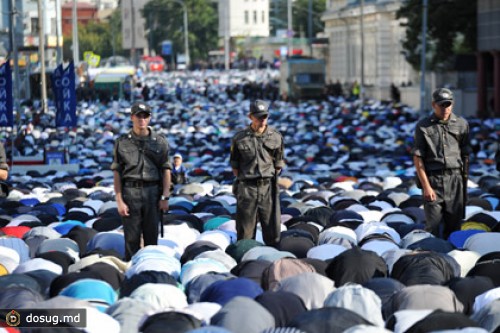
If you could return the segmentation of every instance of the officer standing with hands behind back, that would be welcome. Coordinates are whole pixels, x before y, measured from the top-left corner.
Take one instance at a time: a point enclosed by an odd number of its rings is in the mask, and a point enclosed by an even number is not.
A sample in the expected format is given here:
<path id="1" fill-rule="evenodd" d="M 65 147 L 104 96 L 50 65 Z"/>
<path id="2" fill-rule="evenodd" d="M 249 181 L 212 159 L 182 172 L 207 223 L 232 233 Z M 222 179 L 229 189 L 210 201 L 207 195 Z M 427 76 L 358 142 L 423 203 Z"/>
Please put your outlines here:
<path id="1" fill-rule="evenodd" d="M 122 218 L 125 241 L 125 260 L 129 260 L 140 248 L 142 234 L 144 246 L 157 244 L 158 236 L 158 225 L 160 221 L 160 211 L 167 211 L 170 191 L 170 175 L 171 165 L 168 158 L 169 148 L 167 140 L 162 136 L 156 133 L 149 125 L 151 118 L 151 108 L 143 102 L 138 102 L 132 106 L 131 111 L 132 129 L 126 134 L 117 139 L 114 149 L 114 158 L 111 168 L 114 174 L 114 187 L 118 211 Z"/>
<path id="2" fill-rule="evenodd" d="M 414 137 L 413 158 L 417 174 L 423 192 L 424 206 L 426 225 L 425 229 L 436 236 L 440 235 L 439 229 L 441 224 L 443 225 L 442 236 L 446 240 L 453 231 L 459 230 L 465 214 L 468 169 L 470 148 L 469 143 L 469 125 L 465 119 L 453 113 L 453 106 L 454 100 L 452 91 L 445 88 L 438 88 L 432 94 L 432 101 L 433 115 L 424 118 L 417 123 Z"/>
<path id="3" fill-rule="evenodd" d="M 257 221 L 261 223 L 264 242 L 270 246 L 275 246 L 279 243 L 281 227 L 279 203 L 279 194 L 276 180 L 281 170 L 284 166 L 284 147 L 282 135 L 275 129 L 268 126 L 269 104 L 261 100 L 256 100 L 250 103 L 250 111 L 248 116 L 251 121 L 250 126 L 239 132 L 233 137 L 231 146 L 230 163 L 234 174 L 236 178 L 233 191 L 237 199 L 236 222 L 237 236 L 238 240 L 255 238 Z"/>

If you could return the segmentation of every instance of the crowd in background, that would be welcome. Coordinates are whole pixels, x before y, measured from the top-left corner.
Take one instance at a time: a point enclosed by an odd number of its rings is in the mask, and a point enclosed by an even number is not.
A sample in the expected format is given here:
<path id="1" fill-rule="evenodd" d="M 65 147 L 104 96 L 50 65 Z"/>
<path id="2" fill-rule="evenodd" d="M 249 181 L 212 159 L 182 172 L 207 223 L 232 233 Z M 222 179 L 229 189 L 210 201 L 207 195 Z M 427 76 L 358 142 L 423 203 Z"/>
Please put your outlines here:
<path id="1" fill-rule="evenodd" d="M 499 143 L 500 119 L 469 119 L 472 149 L 466 218 L 461 230 L 445 241 L 423 231 L 422 192 L 415 185 L 415 172 L 410 151 L 419 114 L 411 108 L 395 101 L 357 100 L 343 87 L 332 84 L 323 99 L 298 102 L 273 99 L 276 79 L 273 71 L 262 70 L 243 72 L 205 72 L 145 74 L 140 85 L 149 87 L 148 97 L 138 93 L 132 99 L 146 99 L 152 110 L 151 126 L 169 141 L 171 155 L 182 155 L 189 183 L 175 185 L 158 245 L 143 248 L 129 261 L 124 260 L 124 240 L 113 191 L 111 166 L 115 139 L 129 130 L 131 100 L 81 100 L 78 105 L 78 127 L 74 129 L 54 129 L 55 110 L 51 104 L 47 113 L 40 113 L 37 105 L 27 106 L 23 125 L 12 143 L 10 133 L 5 131 L 7 154 L 35 156 L 47 149 L 65 149 L 70 163 L 79 164 L 78 173 L 60 171 L 17 173 L 11 170 L 9 196 L 0 201 L 0 304 L 5 308 L 87 308 L 88 316 L 87 332 L 276 332 L 409 332 L 461 329 L 476 333 L 497 332 L 500 326 L 499 256 L 500 186 L 494 158 Z M 271 100 L 269 122 L 282 133 L 285 144 L 285 166 L 279 180 L 282 215 L 282 239 L 275 249 L 263 245 L 260 229 L 253 241 L 235 242 L 235 199 L 230 190 L 234 178 L 229 162 L 230 141 L 236 131 L 248 125 L 249 100 L 255 96 Z"/>

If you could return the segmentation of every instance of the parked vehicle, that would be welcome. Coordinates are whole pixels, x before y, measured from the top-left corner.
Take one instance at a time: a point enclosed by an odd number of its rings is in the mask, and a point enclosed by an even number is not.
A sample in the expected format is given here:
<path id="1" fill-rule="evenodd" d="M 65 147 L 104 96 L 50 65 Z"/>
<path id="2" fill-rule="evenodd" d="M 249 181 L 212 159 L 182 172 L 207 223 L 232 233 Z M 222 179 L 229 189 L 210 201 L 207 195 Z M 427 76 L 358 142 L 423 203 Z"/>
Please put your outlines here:
<path id="1" fill-rule="evenodd" d="M 287 96 L 289 98 L 299 100 L 316 99 L 321 98 L 325 84 L 325 61 L 321 59 L 317 59 L 300 57 L 293 57 L 282 61 L 280 68 L 280 93 Z"/>
<path id="2" fill-rule="evenodd" d="M 161 56 L 143 56 L 141 60 L 141 64 L 144 69 L 148 72 L 161 72 L 165 71 L 166 68 L 165 61 Z"/>
<path id="3" fill-rule="evenodd" d="M 133 78 L 130 74 L 126 73 L 101 73 L 96 76 L 93 83 L 93 86 L 97 93 L 102 97 L 124 99 L 130 96 L 131 89 L 133 85 Z"/>

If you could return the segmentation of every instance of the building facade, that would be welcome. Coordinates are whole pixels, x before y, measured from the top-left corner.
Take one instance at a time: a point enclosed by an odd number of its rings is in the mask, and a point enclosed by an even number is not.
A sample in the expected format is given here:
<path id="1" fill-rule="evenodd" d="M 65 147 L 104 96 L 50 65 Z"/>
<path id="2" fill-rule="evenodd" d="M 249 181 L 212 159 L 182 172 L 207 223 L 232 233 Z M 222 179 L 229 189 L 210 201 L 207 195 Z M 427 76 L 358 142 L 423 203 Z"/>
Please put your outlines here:
<path id="1" fill-rule="evenodd" d="M 150 0 L 123 0 L 121 4 L 122 22 L 122 45 L 124 49 L 131 50 L 131 53 L 134 53 L 136 49 L 146 49 L 148 45 L 145 30 L 145 20 L 140 12 Z"/>
<path id="2" fill-rule="evenodd" d="M 114 9 L 118 7 L 119 0 L 76 0 L 77 3 L 86 3 L 91 4 L 95 6 L 100 10 L 110 9 Z M 72 4 L 74 0 L 62 0 L 63 5 L 67 3 L 71 3 Z"/>
<path id="3" fill-rule="evenodd" d="M 79 2 L 76 4 L 77 16 L 77 20 L 79 24 L 85 25 L 97 19 L 98 8 L 96 5 L 89 3 Z M 72 32 L 73 22 L 72 16 L 73 8 L 73 2 L 67 2 L 62 5 L 62 31 L 64 36 L 71 36 Z"/>
<path id="4" fill-rule="evenodd" d="M 219 12 L 219 36 L 223 37 L 227 36 L 232 37 L 269 37 L 269 0 L 219 0 L 218 10 Z"/>
<path id="5" fill-rule="evenodd" d="M 387 99 L 390 95 L 390 86 L 393 82 L 397 86 L 406 85 L 419 79 L 417 75 L 406 61 L 401 42 L 404 38 L 405 30 L 401 25 L 401 21 L 396 19 L 396 13 L 401 4 L 401 0 L 365 0 L 362 7 L 361 0 L 329 0 L 322 18 L 325 23 L 325 33 L 329 40 L 329 54 L 327 79 L 349 84 L 355 82 L 364 83 L 365 96 L 380 99 Z M 361 13 L 363 18 L 361 23 Z"/>
<path id="6" fill-rule="evenodd" d="M 38 48 L 40 44 L 40 26 L 38 0 L 23 0 L 21 8 L 16 8 L 18 13 L 20 27 L 15 27 L 22 30 L 22 42 L 17 44 L 20 54 L 21 61 L 26 58 L 25 63 L 32 62 L 38 62 Z M 61 29 L 61 2 L 58 0 L 54 1 L 44 0 L 41 3 L 41 7 L 44 41 L 46 49 L 45 57 L 47 64 L 51 67 L 55 66 L 57 61 L 57 47 L 63 45 L 63 39 Z"/>
<path id="7" fill-rule="evenodd" d="M 14 32 L 13 36 L 15 39 L 17 46 L 22 45 L 23 39 L 23 28 L 22 15 L 15 15 L 11 16 L 10 6 L 11 2 L 14 6 L 14 8 L 18 13 L 23 11 L 23 0 L 9 0 L 0 2 L 0 59 L 6 57 L 10 51 L 10 29 L 9 29 L 11 17 L 13 17 Z"/>

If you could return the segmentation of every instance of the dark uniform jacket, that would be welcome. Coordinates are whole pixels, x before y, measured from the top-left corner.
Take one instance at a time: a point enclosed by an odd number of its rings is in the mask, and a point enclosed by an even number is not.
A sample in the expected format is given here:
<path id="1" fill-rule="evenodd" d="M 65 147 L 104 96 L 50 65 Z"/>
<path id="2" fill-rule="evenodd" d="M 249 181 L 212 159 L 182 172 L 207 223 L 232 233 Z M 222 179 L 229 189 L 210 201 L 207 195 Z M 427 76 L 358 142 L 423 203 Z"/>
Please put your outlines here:
<path id="1" fill-rule="evenodd" d="M 498 144 L 496 155 L 495 154 L 496 168 L 499 172 L 500 170 L 500 144 Z"/>
<path id="2" fill-rule="evenodd" d="M 449 120 L 445 123 L 439 120 L 434 114 L 419 121 L 417 124 L 415 132 L 415 141 L 413 150 L 413 154 L 422 158 L 425 166 L 426 171 L 431 171 L 447 169 L 461 169 L 464 165 L 464 157 L 468 156 L 470 151 L 469 142 L 469 125 L 465 119 L 452 113 Z"/>
<path id="3" fill-rule="evenodd" d="M 0 169 L 9 171 L 9 166 L 7 163 L 7 159 L 5 150 L 3 145 L 0 142 Z M 8 195 L 9 190 L 9 186 L 4 182 L 0 180 L 0 197 L 4 197 Z"/>
<path id="4" fill-rule="evenodd" d="M 274 170 L 284 168 L 284 161 L 283 156 L 284 152 L 283 139 L 280 133 L 275 129 L 268 126 L 264 132 L 260 135 L 253 131 L 250 126 L 245 129 L 237 133 L 233 138 L 231 149 L 230 163 L 232 168 L 239 170 L 238 175 L 238 180 L 249 180 L 265 178 L 270 178 L 276 175 Z"/>
<path id="5" fill-rule="evenodd" d="M 168 159 L 169 146 L 166 139 L 149 128 L 151 134 L 147 137 L 139 137 L 134 134 L 132 130 L 127 134 L 122 135 L 116 142 L 114 150 L 114 160 L 110 168 L 119 172 L 121 176 L 122 180 L 137 181 L 135 180 L 152 181 L 162 181 L 162 171 L 166 169 L 171 169 L 171 165 Z"/>

